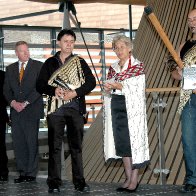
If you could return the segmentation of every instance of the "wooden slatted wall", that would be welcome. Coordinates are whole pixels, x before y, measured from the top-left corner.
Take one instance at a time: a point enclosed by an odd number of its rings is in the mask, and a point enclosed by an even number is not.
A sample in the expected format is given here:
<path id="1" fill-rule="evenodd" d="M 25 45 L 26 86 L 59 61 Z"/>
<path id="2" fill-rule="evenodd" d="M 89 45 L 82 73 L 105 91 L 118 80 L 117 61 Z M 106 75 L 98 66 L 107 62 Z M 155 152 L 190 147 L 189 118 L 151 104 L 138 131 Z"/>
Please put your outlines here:
<path id="1" fill-rule="evenodd" d="M 172 79 L 168 69 L 164 64 L 169 53 L 166 47 L 151 23 L 146 14 L 144 14 L 139 27 L 134 45 L 134 55 L 136 56 L 145 63 L 147 82 L 147 88 L 168 87 L 175 87 L 179 85 L 179 82 Z M 170 170 L 167 180 L 167 184 L 182 184 L 185 174 L 182 148 L 181 141 L 181 128 L 178 114 L 176 113 L 179 100 L 179 92 L 165 92 L 158 95 L 168 104 L 163 113 L 164 139 L 165 144 L 166 168 Z M 152 5 L 153 11 L 157 17 L 169 39 L 176 50 L 178 50 L 180 44 L 190 37 L 187 24 L 186 23 L 188 12 L 196 6 L 195 0 L 180 1 L 182 0 L 168 1 L 166 0 L 162 1 L 155 1 Z M 141 179 L 143 183 L 148 183 L 152 184 L 160 182 L 159 176 L 154 175 L 152 171 L 155 168 L 159 168 L 159 159 L 157 133 L 156 112 L 152 108 L 152 95 L 147 93 L 148 129 L 149 127 L 149 139 L 151 158 L 150 170 L 143 175 Z"/>
<path id="2" fill-rule="evenodd" d="M 147 83 L 147 88 L 168 87 L 175 87 L 179 85 L 179 82 L 172 79 L 168 70 L 164 63 L 168 54 L 168 51 L 146 14 L 143 15 L 134 43 L 134 55 L 145 63 Z M 95 121 L 90 128 L 84 139 L 84 149 L 83 151 L 84 167 L 85 174 L 87 181 L 106 182 L 123 182 L 125 179 L 124 173 L 122 165 L 122 161 L 113 161 L 106 163 L 104 162 L 103 147 L 103 138 L 102 111 L 100 113 Z M 163 113 L 164 139 L 165 144 L 166 168 L 170 170 L 170 172 L 167 177 L 167 184 L 182 184 L 185 174 L 183 156 L 181 141 L 181 129 L 177 109 L 179 98 L 179 92 L 165 92 L 158 95 L 168 104 Z M 195 0 L 188 0 L 184 1 L 180 0 L 174 0 L 170 1 L 166 0 L 158 0 L 154 1 L 149 1 L 154 13 L 157 17 L 173 45 L 176 50 L 182 42 L 190 36 L 186 22 L 187 15 L 190 10 L 196 6 Z M 140 183 L 145 184 L 159 184 L 160 180 L 159 175 L 155 175 L 152 171 L 156 168 L 159 168 L 159 159 L 158 142 L 157 123 L 156 112 L 152 107 L 152 96 L 149 92 L 147 95 L 147 108 L 148 120 L 149 138 L 151 161 L 151 165 L 140 173 Z M 66 176 L 71 179 L 71 170 L 70 157 L 66 161 Z"/>

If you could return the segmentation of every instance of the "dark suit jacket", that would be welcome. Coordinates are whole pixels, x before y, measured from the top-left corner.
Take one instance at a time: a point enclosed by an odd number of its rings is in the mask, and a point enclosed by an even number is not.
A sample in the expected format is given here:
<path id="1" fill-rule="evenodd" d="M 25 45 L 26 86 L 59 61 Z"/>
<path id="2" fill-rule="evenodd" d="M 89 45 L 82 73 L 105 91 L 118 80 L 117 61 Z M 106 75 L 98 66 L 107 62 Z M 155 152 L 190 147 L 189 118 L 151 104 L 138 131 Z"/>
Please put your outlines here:
<path id="1" fill-rule="evenodd" d="M 42 62 L 31 59 L 29 59 L 27 66 L 26 66 L 23 78 L 21 84 L 19 82 L 19 64 L 20 63 L 16 62 L 8 66 L 6 70 L 4 88 L 4 93 L 5 97 L 9 104 L 10 104 L 12 100 L 17 100 L 15 101 L 22 102 L 27 101 L 30 103 L 20 114 L 17 112 L 12 108 L 11 109 L 11 118 L 16 116 L 19 115 L 24 115 L 22 116 L 26 119 L 38 118 L 37 119 L 43 118 L 44 114 L 43 98 L 42 97 L 36 90 L 36 83 L 40 70 L 42 66 Z"/>
<path id="2" fill-rule="evenodd" d="M 8 106 L 7 102 L 4 97 L 3 92 L 3 87 L 4 83 L 5 73 L 4 71 L 0 70 L 0 121 L 8 122 L 9 119 L 8 116 L 6 108 L 7 104 Z"/>

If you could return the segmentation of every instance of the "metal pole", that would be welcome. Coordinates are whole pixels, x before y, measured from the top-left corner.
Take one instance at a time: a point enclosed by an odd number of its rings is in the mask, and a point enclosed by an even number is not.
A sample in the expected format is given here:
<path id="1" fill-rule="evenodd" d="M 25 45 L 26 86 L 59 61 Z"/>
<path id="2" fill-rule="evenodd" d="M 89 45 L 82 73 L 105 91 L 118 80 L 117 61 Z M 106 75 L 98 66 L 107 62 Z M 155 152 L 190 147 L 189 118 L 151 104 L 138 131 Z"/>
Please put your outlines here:
<path id="1" fill-rule="evenodd" d="M 101 51 L 101 58 L 102 72 L 102 79 L 100 80 L 105 81 L 106 79 L 106 69 L 105 54 L 104 39 L 104 32 L 102 31 L 100 32 L 99 33 L 99 39 Z"/>
<path id="2" fill-rule="evenodd" d="M 3 30 L 4 29 L 0 28 L 0 69 L 3 70 L 4 70 L 4 57 L 3 53 L 4 39 Z"/>
<path id="3" fill-rule="evenodd" d="M 132 25 L 132 5 L 129 5 L 129 23 L 130 31 L 129 29 L 130 33 L 130 39 L 132 40 L 133 39 L 132 36 L 132 30 L 133 32 Z"/>
<path id="4" fill-rule="evenodd" d="M 92 118 L 94 121 L 95 117 L 95 108 L 94 104 L 91 105 L 92 113 Z"/>
<path id="5" fill-rule="evenodd" d="M 167 169 L 165 169 L 165 155 L 164 144 L 163 121 L 163 108 L 165 108 L 167 104 L 163 102 L 163 100 L 159 98 L 159 96 L 155 92 L 151 95 L 153 95 L 153 100 L 154 98 L 153 104 L 153 108 L 155 108 L 157 112 L 157 119 L 158 135 L 158 139 L 159 145 L 158 143 L 159 157 L 159 169 L 155 168 L 154 171 L 155 174 L 160 174 L 160 183 L 161 185 L 165 185 L 166 183 L 166 176 L 169 172 L 169 170 Z"/>
<path id="6" fill-rule="evenodd" d="M 66 28 L 69 29 L 71 28 L 71 26 L 70 22 L 69 17 L 68 2 L 65 2 L 64 5 L 64 11 L 63 26 L 62 26 L 64 30 Z"/>
<path id="7" fill-rule="evenodd" d="M 164 142 L 163 125 L 163 118 L 162 111 L 163 113 L 163 108 L 161 104 L 162 104 L 162 100 L 158 98 L 157 102 L 158 102 L 157 114 L 158 120 L 158 131 L 159 147 L 159 157 L 160 173 L 160 183 L 161 185 L 165 185 L 166 183 L 166 176 L 167 175 L 163 174 L 162 169 L 166 168 L 165 167 L 165 159 Z"/>
<path id="8" fill-rule="evenodd" d="M 55 55 L 56 51 L 56 30 L 54 29 L 52 29 L 50 34 L 51 40 L 52 50 L 51 54 L 54 55 Z"/>

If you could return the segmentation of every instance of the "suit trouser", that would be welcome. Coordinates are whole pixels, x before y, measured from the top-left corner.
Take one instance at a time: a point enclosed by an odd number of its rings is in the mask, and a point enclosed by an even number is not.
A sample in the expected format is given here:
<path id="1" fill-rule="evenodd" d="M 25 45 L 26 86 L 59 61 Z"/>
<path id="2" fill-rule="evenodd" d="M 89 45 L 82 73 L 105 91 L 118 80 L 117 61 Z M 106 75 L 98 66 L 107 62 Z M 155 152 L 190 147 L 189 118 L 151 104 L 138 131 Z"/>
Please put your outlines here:
<path id="1" fill-rule="evenodd" d="M 76 110 L 71 108 L 67 108 L 64 114 L 64 116 L 59 116 L 51 114 L 47 116 L 48 128 L 48 140 L 49 150 L 48 173 L 48 177 L 47 181 L 48 185 L 52 184 L 53 183 L 60 185 L 61 185 L 61 156 L 62 142 L 64 134 L 65 125 L 67 125 L 67 136 L 70 153 L 71 153 L 72 171 L 73 182 L 75 185 L 79 183 L 84 183 L 83 169 L 82 152 L 83 129 L 84 123 L 83 116 Z"/>
<path id="2" fill-rule="evenodd" d="M 36 176 L 38 169 L 38 162 L 39 158 L 38 153 L 38 141 L 39 123 L 40 119 L 25 119 L 24 115 L 19 115 L 11 119 L 12 121 L 12 135 L 13 139 L 14 151 L 16 159 L 17 169 L 21 176 L 31 176 L 36 177 Z"/>
<path id="3" fill-rule="evenodd" d="M 4 177 L 8 176 L 8 170 L 7 166 L 8 162 L 8 159 L 6 151 L 5 133 L 6 129 L 6 121 L 4 120 L 0 120 L 0 176 L 6 176 Z"/>

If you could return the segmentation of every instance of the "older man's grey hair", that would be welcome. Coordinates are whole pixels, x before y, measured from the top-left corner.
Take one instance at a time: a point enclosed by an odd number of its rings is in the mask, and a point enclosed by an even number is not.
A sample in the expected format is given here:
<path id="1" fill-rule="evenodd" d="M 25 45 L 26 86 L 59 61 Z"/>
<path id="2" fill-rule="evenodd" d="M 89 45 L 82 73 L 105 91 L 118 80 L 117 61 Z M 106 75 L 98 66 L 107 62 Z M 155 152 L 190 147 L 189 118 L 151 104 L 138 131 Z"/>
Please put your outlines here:
<path id="1" fill-rule="evenodd" d="M 130 38 L 124 35 L 118 35 L 114 37 L 112 43 L 112 48 L 114 49 L 115 48 L 115 44 L 119 41 L 124 42 L 127 47 L 131 49 L 132 49 L 132 42 Z"/>

